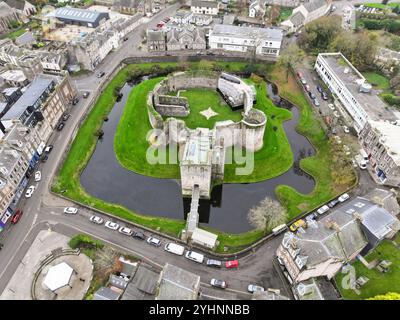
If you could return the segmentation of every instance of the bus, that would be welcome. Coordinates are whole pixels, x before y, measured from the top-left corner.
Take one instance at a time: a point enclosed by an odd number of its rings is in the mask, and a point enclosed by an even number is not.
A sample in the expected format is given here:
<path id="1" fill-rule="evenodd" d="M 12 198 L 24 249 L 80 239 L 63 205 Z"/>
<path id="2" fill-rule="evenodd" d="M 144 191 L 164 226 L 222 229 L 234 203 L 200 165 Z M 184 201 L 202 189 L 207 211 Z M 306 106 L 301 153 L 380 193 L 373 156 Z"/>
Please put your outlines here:
<path id="1" fill-rule="evenodd" d="M 286 230 L 287 229 L 287 225 L 286 224 L 283 224 L 279 225 L 272 229 L 272 233 L 275 235 L 277 235 Z"/>

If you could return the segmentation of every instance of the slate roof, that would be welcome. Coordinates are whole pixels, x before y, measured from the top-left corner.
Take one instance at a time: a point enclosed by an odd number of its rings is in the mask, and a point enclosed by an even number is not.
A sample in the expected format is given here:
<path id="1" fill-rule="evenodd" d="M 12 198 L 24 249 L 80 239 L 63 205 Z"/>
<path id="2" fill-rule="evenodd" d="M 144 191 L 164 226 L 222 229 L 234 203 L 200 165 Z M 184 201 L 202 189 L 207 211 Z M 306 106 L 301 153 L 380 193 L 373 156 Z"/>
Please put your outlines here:
<path id="1" fill-rule="evenodd" d="M 161 30 L 147 30 L 147 40 L 150 41 L 165 41 L 165 32 Z"/>
<path id="2" fill-rule="evenodd" d="M 305 18 L 302 12 L 299 11 L 295 13 L 290 19 L 290 21 L 294 24 L 292 25 L 298 26 L 304 23 L 305 19 Z"/>
<path id="3" fill-rule="evenodd" d="M 214 8 L 218 7 L 218 2 L 214 1 L 196 0 L 192 0 L 191 5 L 191 6 L 198 7 L 210 7 Z"/>
<path id="4" fill-rule="evenodd" d="M 250 27 L 238 26 L 218 24 L 214 26 L 212 31 L 212 35 L 221 35 L 242 37 L 249 38 L 263 37 L 269 39 L 278 41 L 282 41 L 283 35 L 283 30 L 279 28 L 260 28 Z"/>
<path id="5" fill-rule="evenodd" d="M 308 12 L 312 12 L 326 5 L 327 4 L 326 0 L 313 0 L 309 2 L 302 5 L 307 9 Z"/>
<path id="6" fill-rule="evenodd" d="M 107 287 L 102 287 L 94 293 L 93 300 L 118 300 L 120 294 L 113 290 Z"/>
<path id="7" fill-rule="evenodd" d="M 23 45 L 33 43 L 31 42 L 36 42 L 36 40 L 31 32 L 26 32 L 24 33 L 15 39 L 15 43 L 19 45 Z"/>
<path id="8" fill-rule="evenodd" d="M 5 4 L 6 3 L 11 7 L 19 10 L 23 10 L 25 5 L 25 1 L 21 0 L 4 0 Z"/>

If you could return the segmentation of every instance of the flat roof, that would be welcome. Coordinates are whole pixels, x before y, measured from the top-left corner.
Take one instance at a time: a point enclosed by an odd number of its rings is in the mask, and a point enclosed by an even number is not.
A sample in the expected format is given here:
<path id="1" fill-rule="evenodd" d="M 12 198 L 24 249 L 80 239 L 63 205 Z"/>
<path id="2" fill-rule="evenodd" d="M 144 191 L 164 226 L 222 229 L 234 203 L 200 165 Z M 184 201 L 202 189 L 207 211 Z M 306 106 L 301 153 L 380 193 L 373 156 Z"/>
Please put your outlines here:
<path id="1" fill-rule="evenodd" d="M 223 24 L 218 24 L 214 26 L 212 31 L 212 35 L 231 36 L 250 38 L 266 38 L 270 40 L 282 41 L 283 35 L 283 29 L 279 28 L 270 28 L 272 27 L 264 28 L 250 27 L 229 25 Z"/>
<path id="2" fill-rule="evenodd" d="M 380 143 L 384 145 L 388 153 L 397 164 L 400 165 L 400 126 L 392 124 L 386 121 L 376 121 L 370 120 L 371 127 L 376 130 L 381 134 Z"/>
<path id="3" fill-rule="evenodd" d="M 181 163 L 185 165 L 189 164 L 200 165 L 211 165 L 211 144 L 209 136 L 209 129 L 202 128 L 198 128 L 196 133 L 192 134 L 187 142 L 185 146 L 184 153 Z"/>
<path id="4" fill-rule="evenodd" d="M 360 85 L 363 83 L 368 83 L 366 79 L 341 53 L 321 53 L 320 55 L 346 87 L 362 106 L 370 119 L 375 120 L 383 119 L 384 120 L 393 120 L 397 118 L 393 111 L 379 98 L 374 90 L 369 93 L 360 92 Z"/>
<path id="5" fill-rule="evenodd" d="M 22 70 L 8 70 L 0 74 L 0 76 L 4 79 L 10 81 L 14 81 L 21 82 L 26 80 L 27 79 L 25 75 Z"/>
<path id="6" fill-rule="evenodd" d="M 15 119 L 20 117 L 24 113 L 28 106 L 32 106 L 43 93 L 50 85 L 51 83 L 55 81 L 54 77 L 39 75 L 33 80 L 24 93 L 14 104 L 10 109 L 2 118 L 6 120 L 9 119 Z"/>
<path id="7" fill-rule="evenodd" d="M 63 8 L 59 8 L 52 12 L 47 15 L 47 16 L 51 16 L 55 17 L 59 19 L 65 19 L 86 22 L 93 23 L 97 21 L 100 17 L 101 16 L 105 15 L 109 16 L 107 12 L 99 12 L 91 10 L 75 8 L 67 7 L 61 7 Z"/>

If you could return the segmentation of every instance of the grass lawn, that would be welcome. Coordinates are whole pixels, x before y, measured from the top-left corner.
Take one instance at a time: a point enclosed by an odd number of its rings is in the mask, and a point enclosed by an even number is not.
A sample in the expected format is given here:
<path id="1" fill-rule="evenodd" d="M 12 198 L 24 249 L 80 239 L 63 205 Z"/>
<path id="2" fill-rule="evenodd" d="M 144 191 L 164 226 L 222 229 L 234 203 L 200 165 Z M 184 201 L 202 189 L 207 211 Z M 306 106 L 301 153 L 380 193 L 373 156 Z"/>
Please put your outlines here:
<path id="1" fill-rule="evenodd" d="M 370 262 L 376 259 L 381 260 L 388 260 L 392 262 L 392 264 L 389 268 L 389 272 L 385 273 L 380 272 L 374 268 L 370 269 L 366 268 L 360 261 L 356 260 L 352 265 L 356 271 L 356 277 L 365 276 L 370 280 L 360 289 L 360 293 L 359 295 L 351 289 L 343 289 L 341 284 L 344 274 L 340 273 L 336 276 L 335 280 L 340 291 L 343 297 L 346 299 L 356 300 L 369 298 L 389 292 L 395 292 L 400 293 L 400 246 L 395 246 L 390 240 L 385 240 L 376 248 L 365 257 L 368 262 Z M 396 237 L 396 242 L 400 243 L 400 233 Z"/>
<path id="2" fill-rule="evenodd" d="M 383 75 L 376 72 L 367 72 L 363 74 L 367 81 L 377 89 L 386 90 L 390 89 L 390 82 L 388 78 L 387 78 Z"/>
<path id="3" fill-rule="evenodd" d="M 383 9 L 390 7 L 395 7 L 399 5 L 400 5 L 400 3 L 389 3 L 385 5 L 381 3 L 368 3 L 364 4 L 364 7 L 367 7 Z"/>
<path id="4" fill-rule="evenodd" d="M 300 167 L 306 172 L 313 176 L 316 182 L 316 186 L 310 194 L 306 195 L 298 193 L 295 189 L 285 185 L 278 186 L 276 190 L 276 194 L 281 203 L 285 205 L 288 210 L 290 219 L 294 218 L 301 213 L 315 208 L 347 189 L 350 185 L 333 185 L 331 173 L 331 154 L 328 139 L 320 124 L 313 113 L 311 107 L 302 92 L 293 75 L 289 72 L 289 77 L 286 81 L 286 73 L 275 65 L 270 72 L 271 80 L 275 82 L 278 86 L 280 95 L 300 108 L 300 119 L 296 129 L 300 133 L 307 137 L 316 149 L 317 155 L 300 160 Z"/>
<path id="5" fill-rule="evenodd" d="M 241 110 L 233 111 L 217 92 L 200 88 L 195 88 L 180 92 L 180 96 L 188 98 L 190 108 L 190 112 L 189 116 L 181 118 L 189 128 L 194 129 L 198 127 L 210 128 L 211 129 L 217 121 L 230 120 L 237 122 L 242 119 Z M 212 117 L 208 121 L 200 112 L 210 108 L 218 114 Z"/>
<path id="6" fill-rule="evenodd" d="M 15 30 L 10 32 L 10 33 L 5 34 L 0 37 L 1 39 L 6 38 L 10 38 L 8 39 L 14 40 L 18 37 L 26 32 L 25 27 L 21 27 L 21 28 Z"/>
<path id="7" fill-rule="evenodd" d="M 293 11 L 293 8 L 287 7 L 280 7 L 280 14 L 278 18 L 278 21 L 283 21 L 289 18 L 291 15 Z"/>

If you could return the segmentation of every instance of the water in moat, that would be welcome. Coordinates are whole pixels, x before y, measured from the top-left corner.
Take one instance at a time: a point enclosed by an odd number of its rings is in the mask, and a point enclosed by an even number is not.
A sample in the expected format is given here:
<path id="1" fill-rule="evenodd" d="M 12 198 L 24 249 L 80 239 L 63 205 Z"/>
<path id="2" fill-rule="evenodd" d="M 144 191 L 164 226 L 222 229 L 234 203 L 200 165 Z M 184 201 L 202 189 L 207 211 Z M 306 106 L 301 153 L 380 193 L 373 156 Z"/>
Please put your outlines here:
<path id="1" fill-rule="evenodd" d="M 95 151 L 81 176 L 81 184 L 89 194 L 109 202 L 120 204 L 138 213 L 153 216 L 160 216 L 178 219 L 185 219 L 190 206 L 190 199 L 182 199 L 179 181 L 172 179 L 158 179 L 137 174 L 122 167 L 117 160 L 114 150 L 114 135 L 128 96 L 133 87 L 127 83 L 120 92 L 124 95 L 115 105 L 103 126 L 104 135 L 98 142 Z M 283 124 L 295 158 L 294 166 L 281 176 L 261 182 L 248 184 L 225 184 L 213 189 L 211 201 L 201 200 L 200 209 L 200 223 L 225 232 L 234 233 L 246 232 L 254 228 L 247 221 L 247 214 L 250 208 L 256 205 L 267 196 L 275 198 L 274 189 L 281 184 L 291 186 L 300 192 L 306 194 L 312 191 L 315 184 L 312 178 L 303 172 L 298 165 L 300 159 L 314 154 L 314 149 L 307 139 L 296 132 L 295 128 L 299 117 L 299 113 L 297 108 L 280 99 L 275 88 L 268 84 L 268 94 L 276 105 L 289 109 L 293 115 L 292 119 Z"/>

